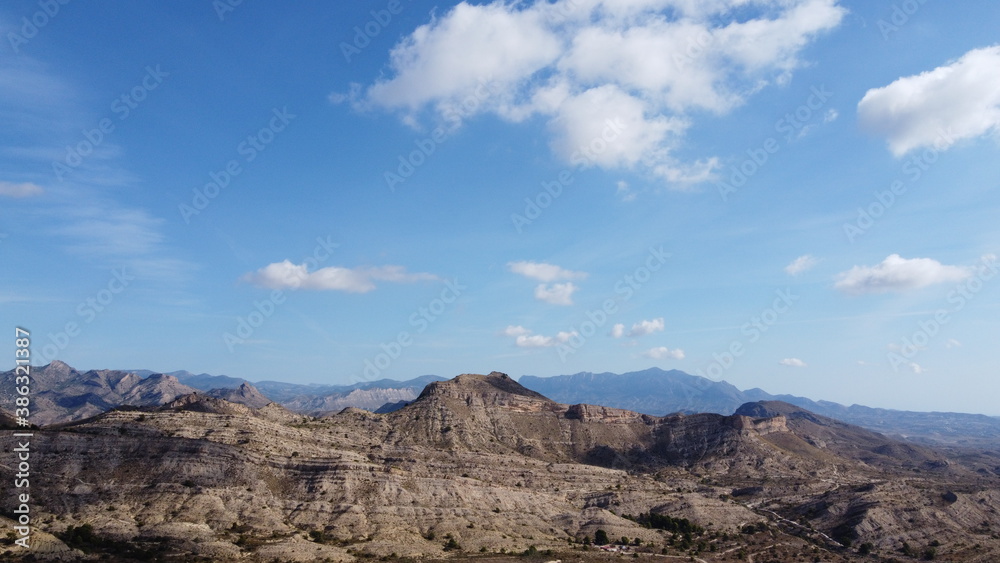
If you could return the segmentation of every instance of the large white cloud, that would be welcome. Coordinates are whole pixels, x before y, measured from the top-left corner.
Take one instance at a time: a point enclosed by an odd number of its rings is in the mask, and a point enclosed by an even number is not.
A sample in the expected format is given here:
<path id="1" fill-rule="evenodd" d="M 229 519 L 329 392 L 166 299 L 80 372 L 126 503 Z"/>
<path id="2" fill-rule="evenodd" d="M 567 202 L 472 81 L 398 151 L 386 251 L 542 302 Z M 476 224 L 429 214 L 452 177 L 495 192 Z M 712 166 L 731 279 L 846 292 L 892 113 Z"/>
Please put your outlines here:
<path id="1" fill-rule="evenodd" d="M 310 272 L 305 264 L 295 264 L 288 260 L 270 264 L 256 271 L 243 276 L 242 280 L 258 286 L 273 289 L 297 289 L 342 291 L 354 293 L 365 293 L 376 289 L 375 281 L 406 283 L 429 280 L 437 280 L 437 276 L 426 273 L 408 273 L 403 266 L 390 265 L 377 267 L 362 267 L 353 269 L 340 267 L 326 267 Z"/>
<path id="2" fill-rule="evenodd" d="M 971 50 L 957 60 L 921 74 L 899 78 L 887 86 L 869 90 L 858 104 L 859 118 L 863 126 L 886 137 L 891 151 L 899 157 L 914 149 L 925 147 L 945 148 L 960 140 L 1000 132 L 1000 45 Z"/>
<path id="3" fill-rule="evenodd" d="M 873 293 L 883 293 L 893 291 L 901 291 L 920 288 L 935 284 L 960 281 L 967 278 L 973 274 L 973 268 L 945 265 L 935 260 L 927 258 L 904 259 L 897 254 L 892 254 L 876 266 L 856 266 L 845 272 L 839 274 L 835 287 L 843 292 L 852 294 Z"/>
<path id="4" fill-rule="evenodd" d="M 538 0 L 471 5 L 463 2 L 406 37 L 392 50 L 388 76 L 352 92 L 356 106 L 400 111 L 407 122 L 416 122 L 423 111 L 429 108 L 439 120 L 457 126 L 463 117 L 489 112 L 514 123 L 535 116 L 548 120 L 553 152 L 574 165 L 641 170 L 678 187 L 709 178 L 719 162 L 710 156 L 692 161 L 681 161 L 674 155 L 698 110 L 724 114 L 770 83 L 784 81 L 801 63 L 798 55 L 816 35 L 838 26 L 847 11 L 834 0 Z M 609 122 L 622 125 L 609 131 Z"/>

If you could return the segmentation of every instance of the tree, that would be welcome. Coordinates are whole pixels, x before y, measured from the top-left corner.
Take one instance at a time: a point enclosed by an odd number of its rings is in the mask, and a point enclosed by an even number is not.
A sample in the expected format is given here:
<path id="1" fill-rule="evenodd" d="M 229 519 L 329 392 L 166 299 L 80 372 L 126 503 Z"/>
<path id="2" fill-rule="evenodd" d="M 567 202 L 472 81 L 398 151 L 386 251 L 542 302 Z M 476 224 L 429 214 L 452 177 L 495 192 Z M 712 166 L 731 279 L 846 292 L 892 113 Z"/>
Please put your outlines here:
<path id="1" fill-rule="evenodd" d="M 609 545 L 610 541 L 606 531 L 602 529 L 598 529 L 595 533 L 594 540 L 594 545 Z"/>

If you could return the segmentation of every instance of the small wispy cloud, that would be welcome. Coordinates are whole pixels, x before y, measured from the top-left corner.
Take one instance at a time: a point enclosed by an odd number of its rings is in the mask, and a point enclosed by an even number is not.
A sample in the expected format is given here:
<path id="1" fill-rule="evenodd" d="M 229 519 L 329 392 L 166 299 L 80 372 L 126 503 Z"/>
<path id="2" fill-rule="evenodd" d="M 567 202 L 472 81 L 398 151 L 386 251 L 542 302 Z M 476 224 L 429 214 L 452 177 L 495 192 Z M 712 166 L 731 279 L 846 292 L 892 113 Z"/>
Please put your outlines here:
<path id="1" fill-rule="evenodd" d="M 777 362 L 781 365 L 791 367 L 802 368 L 807 367 L 807 364 L 802 360 L 798 358 L 786 358 Z"/>
<path id="2" fill-rule="evenodd" d="M 645 320 L 635 323 L 627 335 L 633 337 L 641 336 L 657 332 L 663 331 L 665 326 L 664 317 L 651 320 Z"/>
<path id="3" fill-rule="evenodd" d="M 643 352 L 643 356 L 656 360 L 669 359 L 675 359 L 680 360 L 685 358 L 685 352 L 681 349 L 671 349 L 662 346 L 660 347 L 655 347 Z"/>
<path id="4" fill-rule="evenodd" d="M 569 270 L 553 264 L 526 261 L 508 262 L 507 267 L 511 272 L 519 274 L 532 279 L 547 283 L 557 281 L 586 279 L 588 273 Z"/>
<path id="5" fill-rule="evenodd" d="M 665 327 L 664 317 L 660 317 L 655 319 L 641 321 L 632 325 L 631 329 L 626 332 L 623 324 L 617 324 L 612 327 L 611 335 L 615 338 L 619 338 L 627 336 L 631 338 L 643 336 L 657 332 L 662 332 Z"/>
<path id="6" fill-rule="evenodd" d="M 26 198 L 40 195 L 44 193 L 44 189 L 36 184 L 28 182 L 22 183 L 16 183 L 0 181 L 0 196 L 14 198 Z"/>
<path id="7" fill-rule="evenodd" d="M 515 345 L 524 348 L 535 348 L 552 347 L 567 342 L 572 338 L 578 334 L 574 331 L 570 332 L 559 332 L 554 336 L 548 336 L 532 334 L 532 331 L 520 325 L 510 325 L 503 332 L 504 335 L 515 338 Z"/>
<path id="8" fill-rule="evenodd" d="M 254 285 L 271 289 L 294 289 L 342 291 L 352 293 L 365 293 L 376 289 L 376 281 L 395 283 L 408 283 L 438 280 L 437 276 L 427 273 L 409 273 L 403 266 L 391 265 L 376 267 L 345 268 L 341 267 L 326 267 L 310 272 L 306 264 L 295 264 L 287 259 L 281 262 L 272 263 L 256 271 L 244 275 L 241 280 Z"/>
<path id="9" fill-rule="evenodd" d="M 557 283 L 549 285 L 545 284 L 538 285 L 535 289 L 534 295 L 536 299 L 553 305 L 568 306 L 573 304 L 572 298 L 572 294 L 579 289 L 577 286 L 570 282 L 564 283 Z"/>
<path id="10" fill-rule="evenodd" d="M 808 254 L 798 257 L 790 263 L 784 268 L 785 272 L 794 276 L 798 275 L 814 267 L 819 261 L 818 259 Z"/>
<path id="11" fill-rule="evenodd" d="M 632 191 L 627 182 L 623 180 L 619 180 L 616 185 L 616 195 L 624 202 L 630 202 L 635 201 L 637 194 L 633 191 Z"/>

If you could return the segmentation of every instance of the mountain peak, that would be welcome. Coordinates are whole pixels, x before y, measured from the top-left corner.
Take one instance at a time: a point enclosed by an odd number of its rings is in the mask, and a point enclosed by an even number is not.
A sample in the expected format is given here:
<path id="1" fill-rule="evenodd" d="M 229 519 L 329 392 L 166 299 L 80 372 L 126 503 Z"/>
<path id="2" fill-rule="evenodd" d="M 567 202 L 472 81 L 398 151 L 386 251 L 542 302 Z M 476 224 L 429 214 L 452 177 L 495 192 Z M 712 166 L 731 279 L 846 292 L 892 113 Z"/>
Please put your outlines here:
<path id="1" fill-rule="evenodd" d="M 54 360 L 38 369 L 54 374 L 59 373 L 57 374 L 65 375 L 77 371 L 69 365 L 59 360 Z"/>
<path id="2" fill-rule="evenodd" d="M 434 382 L 427 385 L 413 404 L 458 400 L 469 406 L 512 408 L 516 410 L 542 410 L 547 406 L 558 404 L 543 395 L 524 387 L 506 374 L 494 371 L 487 375 L 477 374 L 463 374 L 446 381 Z"/>
<path id="3" fill-rule="evenodd" d="M 463 374 L 447 381 L 432 383 L 428 388 L 435 387 L 484 393 L 499 393 L 519 396 L 546 401 L 550 401 L 544 395 L 526 388 L 504 373 L 494 371 L 487 375 L 475 374 Z"/>
<path id="4" fill-rule="evenodd" d="M 825 425 L 839 422 L 816 414 L 802 407 L 782 401 L 774 400 L 743 403 L 733 414 L 747 416 L 753 418 L 772 418 L 778 416 L 782 416 L 792 419 L 805 419 L 818 424 Z"/>
<path id="5" fill-rule="evenodd" d="M 221 388 L 208 391 L 207 394 L 212 397 L 247 406 L 253 408 L 261 408 L 272 402 L 255 387 L 247 382 L 243 382 L 238 388 Z"/>

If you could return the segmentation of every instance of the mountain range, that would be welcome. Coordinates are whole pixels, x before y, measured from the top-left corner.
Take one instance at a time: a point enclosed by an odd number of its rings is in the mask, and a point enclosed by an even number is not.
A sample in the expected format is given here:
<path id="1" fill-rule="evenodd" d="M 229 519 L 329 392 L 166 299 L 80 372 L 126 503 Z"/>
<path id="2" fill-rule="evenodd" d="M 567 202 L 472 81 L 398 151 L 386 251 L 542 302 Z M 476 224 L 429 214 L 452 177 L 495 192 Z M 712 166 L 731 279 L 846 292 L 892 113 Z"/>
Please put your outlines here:
<path id="1" fill-rule="evenodd" d="M 725 561 L 864 561 L 936 557 L 946 561 L 995 561 L 1000 555 L 1000 514 L 1000 465 L 994 457 L 954 460 L 937 450 L 903 442 L 778 401 L 748 402 L 729 415 L 708 413 L 655 416 L 605 406 L 556 402 L 500 373 L 468 374 L 428 384 L 412 403 L 385 415 L 351 407 L 324 417 L 302 416 L 272 402 L 256 408 L 200 392 L 183 395 L 161 406 L 123 407 L 86 419 L 35 430 L 30 444 L 45 466 L 32 476 L 33 557 L 94 560 L 339 561 L 416 557 L 464 559 L 518 554 L 596 562 L 591 545 L 597 538 L 624 538 L 635 558 L 664 562 L 663 556 L 713 563 Z M 16 447 L 14 436 L 0 433 L 0 446 Z"/>
<path id="2" fill-rule="evenodd" d="M 855 405 L 847 406 L 828 401 L 820 401 L 784 394 L 775 395 L 758 388 L 743 391 L 724 381 L 716 381 L 675 370 L 651 369 L 623 374 L 605 373 L 583 373 L 551 377 L 522 376 L 518 382 L 558 401 L 596 403 L 656 415 L 678 412 L 711 412 L 723 414 L 733 413 L 743 403 L 757 401 L 783 401 L 823 415 L 908 440 L 929 444 L 1000 448 L 1000 418 L 977 414 L 904 411 Z"/>
<path id="3" fill-rule="evenodd" d="M 960 413 L 903 411 L 855 405 L 848 406 L 789 395 L 775 395 L 760 389 L 741 390 L 725 381 L 716 381 L 678 371 L 651 368 L 646 370 L 621 374 L 588 372 L 552 377 L 522 376 L 518 381 L 524 386 L 562 403 L 598 404 L 658 416 L 674 413 L 704 413 L 733 414 L 743 403 L 761 401 L 783 401 L 819 414 L 912 442 L 930 445 L 1000 449 L 1000 417 Z M 58 360 L 35 369 L 33 423 L 43 425 L 82 419 L 121 405 L 147 406 L 163 404 L 185 394 L 200 392 L 256 407 L 273 400 L 292 411 L 312 416 L 320 416 L 351 407 L 383 413 L 403 407 L 418 396 L 427 384 L 445 379 L 439 376 L 427 375 L 404 381 L 386 379 L 349 385 L 308 385 L 274 381 L 249 382 L 237 377 L 180 371 L 160 374 L 147 370 L 94 370 L 80 372 Z M 0 395 L 11 405 L 14 396 L 13 377 L 4 377 L 0 384 Z"/>

